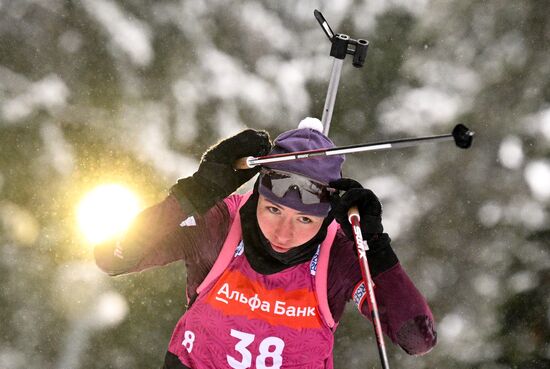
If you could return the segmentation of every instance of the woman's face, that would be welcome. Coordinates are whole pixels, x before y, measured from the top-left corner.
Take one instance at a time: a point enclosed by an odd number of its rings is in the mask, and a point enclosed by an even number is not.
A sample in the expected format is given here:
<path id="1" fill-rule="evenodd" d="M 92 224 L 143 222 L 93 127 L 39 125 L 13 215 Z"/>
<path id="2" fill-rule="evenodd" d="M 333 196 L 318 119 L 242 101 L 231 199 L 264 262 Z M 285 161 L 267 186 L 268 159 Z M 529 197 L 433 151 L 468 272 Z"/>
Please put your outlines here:
<path id="1" fill-rule="evenodd" d="M 263 234 L 270 243 L 272 248 L 276 251 L 281 253 L 285 252 L 310 240 L 317 234 L 321 227 L 324 220 L 323 217 L 309 215 L 298 211 L 272 202 L 260 194 L 257 209 L 257 217 L 259 226 Z"/>

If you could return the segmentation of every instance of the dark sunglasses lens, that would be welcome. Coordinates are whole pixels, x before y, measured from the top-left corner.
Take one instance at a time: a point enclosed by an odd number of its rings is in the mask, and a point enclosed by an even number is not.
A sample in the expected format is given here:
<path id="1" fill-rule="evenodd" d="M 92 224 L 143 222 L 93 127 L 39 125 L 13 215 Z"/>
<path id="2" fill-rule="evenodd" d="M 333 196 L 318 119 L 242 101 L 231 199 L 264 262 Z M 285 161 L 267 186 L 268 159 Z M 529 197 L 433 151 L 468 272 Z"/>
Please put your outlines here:
<path id="1" fill-rule="evenodd" d="M 262 178 L 261 182 L 263 186 L 270 190 L 275 196 L 279 197 L 283 197 L 292 185 L 292 181 L 289 176 L 282 173 L 274 172 L 270 172 L 262 174 Z"/>
<path id="2" fill-rule="evenodd" d="M 301 188 L 302 202 L 305 204 L 313 204 L 323 202 L 330 202 L 329 195 L 327 188 L 323 185 L 314 183 L 315 182 L 308 181 L 307 185 L 302 186 Z"/>
<path id="3" fill-rule="evenodd" d="M 276 196 L 281 198 L 285 196 L 290 189 L 298 189 L 303 204 L 315 204 L 321 202 L 329 202 L 329 193 L 325 186 L 314 182 L 302 176 L 272 171 L 269 172 L 265 171 L 261 177 L 261 184 L 272 192 Z"/>

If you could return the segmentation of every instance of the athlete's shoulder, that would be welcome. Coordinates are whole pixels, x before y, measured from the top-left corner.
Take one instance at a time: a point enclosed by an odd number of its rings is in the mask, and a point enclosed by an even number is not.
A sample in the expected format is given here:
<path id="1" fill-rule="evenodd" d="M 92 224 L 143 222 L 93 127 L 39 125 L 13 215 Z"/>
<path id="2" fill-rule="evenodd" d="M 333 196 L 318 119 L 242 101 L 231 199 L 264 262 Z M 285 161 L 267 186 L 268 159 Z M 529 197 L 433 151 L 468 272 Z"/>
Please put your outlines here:
<path id="1" fill-rule="evenodd" d="M 242 206 L 243 201 L 246 201 L 250 195 L 250 193 L 241 194 L 237 193 L 234 193 L 223 200 L 223 202 L 227 207 L 228 210 L 231 215 L 231 218 L 237 212 L 240 206 Z"/>
<path id="2" fill-rule="evenodd" d="M 355 248 L 354 241 L 350 240 L 341 228 L 339 227 L 336 233 L 331 250 L 331 258 L 336 255 L 340 257 L 346 255 L 347 257 L 351 256 L 355 256 Z"/>

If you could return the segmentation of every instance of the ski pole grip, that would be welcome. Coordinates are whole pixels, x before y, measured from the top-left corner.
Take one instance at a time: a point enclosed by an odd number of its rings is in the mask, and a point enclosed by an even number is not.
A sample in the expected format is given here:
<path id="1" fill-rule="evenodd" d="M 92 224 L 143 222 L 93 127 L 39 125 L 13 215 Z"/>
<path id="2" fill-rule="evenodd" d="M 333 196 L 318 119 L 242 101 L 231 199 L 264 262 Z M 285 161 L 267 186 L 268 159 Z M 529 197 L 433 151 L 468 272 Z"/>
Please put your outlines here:
<path id="1" fill-rule="evenodd" d="M 352 224 L 353 224 L 352 220 L 355 218 L 358 223 L 360 221 L 360 217 L 359 212 L 357 206 L 352 206 L 348 211 L 348 221 Z"/>
<path id="2" fill-rule="evenodd" d="M 248 157 L 243 157 L 239 159 L 236 160 L 233 164 L 233 168 L 237 170 L 248 169 L 252 168 L 256 165 L 251 165 L 249 161 L 251 159 L 253 159 L 254 158 L 250 156 Z"/>

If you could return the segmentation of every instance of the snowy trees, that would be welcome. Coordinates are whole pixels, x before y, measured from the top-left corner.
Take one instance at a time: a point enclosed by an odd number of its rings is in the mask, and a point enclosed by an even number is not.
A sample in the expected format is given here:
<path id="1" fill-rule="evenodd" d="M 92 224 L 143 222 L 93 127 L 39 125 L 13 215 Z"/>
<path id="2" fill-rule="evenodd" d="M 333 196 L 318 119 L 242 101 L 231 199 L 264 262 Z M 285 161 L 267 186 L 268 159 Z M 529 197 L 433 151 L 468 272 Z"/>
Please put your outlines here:
<path id="1" fill-rule="evenodd" d="M 53 0 L 46 2 L 3 1 L 0 7 L 0 232 L 1 319 L 0 366 L 15 368 L 37 366 L 56 367 L 69 331 L 68 307 L 59 307 L 58 275 L 75 261 L 92 262 L 90 251 L 81 245 L 73 224 L 73 207 L 85 190 L 102 181 L 122 180 L 142 190 L 145 203 L 160 199 L 176 178 L 194 172 L 199 155 L 212 143 L 247 126 L 267 129 L 274 135 L 295 126 L 303 116 L 321 116 L 331 64 L 326 40 L 313 17 L 313 7 L 319 7 L 335 30 L 365 36 L 371 43 L 364 70 L 345 65 L 330 132 L 337 146 L 412 135 L 446 133 L 461 121 L 477 133 L 477 141 L 468 153 L 446 145 L 348 157 L 345 170 L 378 193 L 384 205 L 386 226 L 401 261 L 430 300 L 439 326 L 440 342 L 435 351 L 421 358 L 410 358 L 396 350 L 389 351 L 393 366 L 467 368 L 548 367 L 549 316 L 548 181 L 550 170 L 550 88 L 548 54 L 549 4 L 534 0 L 503 5 L 499 1 L 331 2 L 314 3 L 189 1 L 119 2 L 110 0 L 71 2 Z M 95 332 L 80 359 L 82 368 L 158 366 L 183 303 L 181 264 L 102 282 L 128 299 L 129 315 L 118 327 Z M 369 324 L 358 322 L 356 330 L 339 330 L 335 367 L 364 368 L 364 360 L 378 362 Z M 345 319 L 359 320 L 352 308 Z"/>

